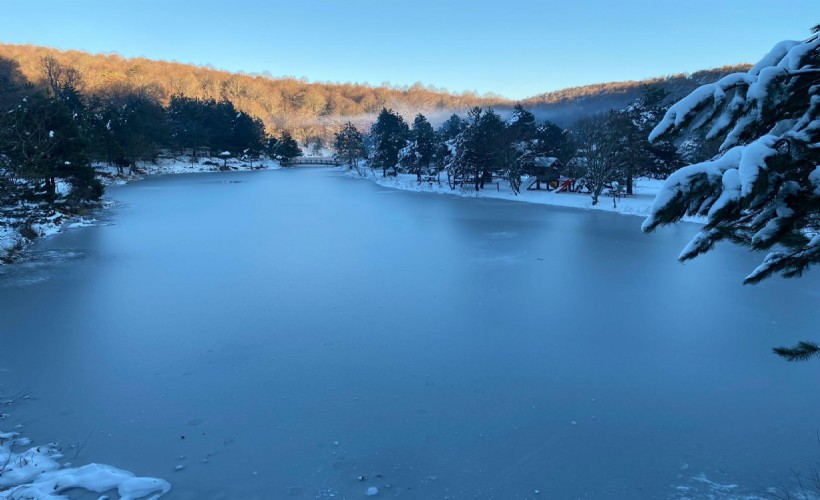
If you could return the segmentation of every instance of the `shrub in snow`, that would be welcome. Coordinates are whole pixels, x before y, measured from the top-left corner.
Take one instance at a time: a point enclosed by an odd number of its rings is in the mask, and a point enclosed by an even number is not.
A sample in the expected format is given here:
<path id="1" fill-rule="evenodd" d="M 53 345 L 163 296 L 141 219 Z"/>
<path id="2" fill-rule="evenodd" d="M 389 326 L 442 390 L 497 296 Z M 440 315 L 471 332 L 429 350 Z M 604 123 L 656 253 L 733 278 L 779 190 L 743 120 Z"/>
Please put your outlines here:
<path id="1" fill-rule="evenodd" d="M 723 139 L 719 154 L 713 159 L 681 168 L 670 176 L 659 193 L 642 228 L 648 233 L 661 225 L 677 222 L 685 215 L 707 216 L 708 222 L 686 247 L 678 258 L 684 261 L 708 251 L 719 241 L 724 239 L 759 250 L 770 250 L 763 262 L 746 277 L 745 283 L 756 283 L 776 273 L 789 277 L 799 276 L 810 266 L 820 261 L 820 38 L 816 34 L 803 42 L 789 41 L 779 43 L 758 63 L 747 72 L 730 74 L 716 82 L 702 86 L 671 107 L 650 135 L 650 140 L 692 129 L 706 130 L 706 139 Z"/>

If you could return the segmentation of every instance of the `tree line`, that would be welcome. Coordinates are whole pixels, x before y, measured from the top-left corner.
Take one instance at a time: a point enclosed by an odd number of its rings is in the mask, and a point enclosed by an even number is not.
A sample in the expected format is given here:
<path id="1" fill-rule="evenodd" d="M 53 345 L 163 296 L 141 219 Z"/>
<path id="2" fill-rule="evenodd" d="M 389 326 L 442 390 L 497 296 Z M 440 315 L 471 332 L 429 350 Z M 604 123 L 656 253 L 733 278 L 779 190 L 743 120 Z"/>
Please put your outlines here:
<path id="1" fill-rule="evenodd" d="M 538 122 L 533 113 L 517 104 L 510 119 L 505 120 L 491 108 L 474 107 L 463 117 L 454 114 L 436 130 L 421 112 L 408 124 L 398 112 L 383 108 L 367 134 L 362 133 L 353 123 L 348 123 L 334 140 L 337 157 L 351 168 L 358 168 L 362 160 L 385 175 L 401 172 L 415 174 L 418 180 L 446 175 L 451 187 L 468 183 L 478 192 L 495 177 L 506 180 L 514 193 L 518 194 L 522 186 L 522 178 L 542 172 L 545 166 L 559 170 L 560 175 L 573 181 L 578 188 L 590 193 L 593 204 L 597 204 L 602 193 L 607 187 L 622 186 L 625 193 L 632 194 L 634 177 L 664 177 L 687 162 L 697 161 L 709 155 L 715 146 L 701 136 L 691 135 L 685 141 L 676 143 L 668 139 L 651 142 L 647 139 L 652 128 L 668 107 L 668 93 L 661 87 L 649 85 L 643 87 L 639 98 L 625 108 L 596 114 L 578 120 L 574 126 L 565 129 L 549 121 Z"/>
<path id="2" fill-rule="evenodd" d="M 55 59 L 46 55 L 39 62 L 42 84 L 38 85 L 25 78 L 15 61 L 0 58 L 0 197 L 7 202 L 12 198 L 21 196 L 21 185 L 26 187 L 25 197 L 52 203 L 57 197 L 57 180 L 65 180 L 71 185 L 68 200 L 78 203 L 99 199 L 104 190 L 92 167 L 94 161 L 114 165 L 121 174 L 127 169 L 133 171 L 139 161 L 155 161 L 161 151 L 187 153 L 194 157 L 204 154 L 240 157 L 252 161 L 263 155 L 279 159 L 286 159 L 302 154 L 296 141 L 286 130 L 277 136 L 267 134 L 262 121 L 237 108 L 228 100 L 203 99 L 176 95 L 165 105 L 149 92 L 127 87 L 101 95 L 87 94 L 81 91 L 82 74 L 74 68 L 65 66 Z"/>
<path id="3" fill-rule="evenodd" d="M 262 120 L 268 133 L 279 134 L 287 130 L 300 142 L 309 143 L 319 137 L 328 142 L 349 120 L 360 128 L 368 128 L 382 108 L 393 109 L 405 116 L 413 116 L 418 113 L 462 113 L 474 107 L 491 107 L 500 112 L 510 112 L 515 102 L 496 95 L 478 95 L 474 92 L 453 92 L 420 82 L 404 86 L 386 84 L 376 85 L 353 83 L 314 82 L 290 77 L 274 77 L 268 73 L 255 74 L 231 73 L 210 67 L 141 58 L 126 58 L 110 54 L 94 54 L 27 45 L 0 44 L 0 56 L 17 62 L 22 73 L 30 82 L 44 84 L 39 62 L 45 57 L 53 58 L 65 67 L 75 68 L 83 77 L 76 83 L 84 95 L 104 97 L 124 90 L 150 95 L 165 107 L 177 95 L 207 101 L 230 101 L 237 109 Z M 576 87 L 539 95 L 521 102 L 537 115 L 568 126 L 578 117 L 599 110 L 621 108 L 639 96 L 640 89 L 645 83 L 661 86 L 676 96 L 681 96 L 703 83 L 741 69 L 737 66 L 661 77 L 645 81 L 614 82 Z"/>
<path id="4" fill-rule="evenodd" d="M 204 101 L 231 102 L 237 110 L 260 119 L 269 133 L 278 134 L 288 130 L 299 142 L 306 143 L 317 137 L 327 140 L 340 130 L 347 118 L 359 123 L 369 122 L 382 107 L 393 107 L 407 113 L 423 110 L 456 111 L 475 106 L 497 105 L 507 101 L 497 96 L 480 96 L 473 92 L 452 93 L 434 86 L 418 83 L 408 86 L 372 85 L 353 83 L 311 83 L 304 79 L 289 77 L 274 77 L 268 73 L 255 74 L 233 73 L 209 67 L 140 58 L 126 58 L 110 54 L 92 54 L 72 50 L 66 51 L 30 45 L 0 44 L 0 56 L 18 63 L 20 71 L 30 81 L 37 84 L 44 83 L 39 61 L 50 56 L 65 67 L 73 67 L 83 75 L 78 85 L 85 95 L 104 97 L 127 90 L 150 96 L 166 107 L 174 96 L 183 96 Z"/>

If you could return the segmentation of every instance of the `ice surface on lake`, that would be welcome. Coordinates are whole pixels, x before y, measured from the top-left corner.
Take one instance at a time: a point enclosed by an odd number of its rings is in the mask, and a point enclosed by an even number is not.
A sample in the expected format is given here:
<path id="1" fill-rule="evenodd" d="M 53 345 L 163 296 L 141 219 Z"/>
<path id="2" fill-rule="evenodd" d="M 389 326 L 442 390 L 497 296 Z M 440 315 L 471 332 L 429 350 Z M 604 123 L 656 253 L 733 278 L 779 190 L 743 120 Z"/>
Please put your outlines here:
<path id="1" fill-rule="evenodd" d="M 112 189 L 114 225 L 71 230 L 41 242 L 33 250 L 54 257 L 11 265 L 0 271 L 0 378 L 6 392 L 27 388 L 35 398 L 16 406 L 0 427 L 24 433 L 36 443 L 75 443 L 94 433 L 69 470 L 93 461 L 174 483 L 168 498 L 363 498 L 369 487 L 378 488 L 377 498 L 536 498 L 622 498 L 685 498 L 707 498 L 717 486 L 691 479 L 702 476 L 740 497 L 791 481 L 791 470 L 804 470 L 817 460 L 816 430 L 820 401 L 813 397 L 820 365 L 789 366 L 771 354 L 771 347 L 810 337 L 819 321 L 816 276 L 746 288 L 739 283 L 757 256 L 728 245 L 683 267 L 674 256 L 700 227 L 686 224 L 647 237 L 640 232 L 640 217 L 483 198 L 442 196 L 393 190 L 325 168 L 159 177 Z"/>

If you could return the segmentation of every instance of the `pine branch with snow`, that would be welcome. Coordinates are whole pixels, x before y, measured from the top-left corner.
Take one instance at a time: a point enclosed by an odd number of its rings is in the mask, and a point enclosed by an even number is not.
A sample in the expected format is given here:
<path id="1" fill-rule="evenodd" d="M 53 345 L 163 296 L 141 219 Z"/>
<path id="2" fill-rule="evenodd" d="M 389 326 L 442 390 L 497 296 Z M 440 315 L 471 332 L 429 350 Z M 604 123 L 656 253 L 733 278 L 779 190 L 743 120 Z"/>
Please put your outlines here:
<path id="1" fill-rule="evenodd" d="M 820 261 L 820 36 L 815 35 L 802 42 L 792 41 L 782 42 L 747 72 L 730 74 L 716 82 L 701 86 L 669 109 L 650 135 L 650 141 L 692 130 L 706 130 L 706 139 L 722 139 L 719 154 L 710 160 L 683 167 L 669 176 L 653 204 L 650 215 L 641 228 L 648 233 L 661 225 L 676 223 L 685 215 L 708 216 L 708 222 L 678 257 L 684 261 L 708 251 L 719 241 L 726 240 L 769 252 L 763 262 L 745 278 L 745 283 L 756 283 L 776 274 L 788 277 L 800 276 L 807 268 Z"/>

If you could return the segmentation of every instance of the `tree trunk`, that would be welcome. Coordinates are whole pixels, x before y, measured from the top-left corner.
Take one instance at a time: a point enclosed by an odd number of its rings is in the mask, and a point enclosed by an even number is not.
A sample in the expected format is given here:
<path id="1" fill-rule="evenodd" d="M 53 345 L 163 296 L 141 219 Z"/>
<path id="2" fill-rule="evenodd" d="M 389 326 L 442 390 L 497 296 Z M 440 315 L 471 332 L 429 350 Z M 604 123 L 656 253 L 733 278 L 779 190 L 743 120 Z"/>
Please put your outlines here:
<path id="1" fill-rule="evenodd" d="M 45 185 L 48 199 L 49 203 L 52 203 L 56 197 L 56 182 L 54 177 L 50 177 L 46 179 Z"/>
<path id="2" fill-rule="evenodd" d="M 592 204 L 593 206 L 597 205 L 598 201 L 599 201 L 599 197 L 603 189 L 603 183 L 596 182 L 593 186 L 593 188 L 591 194 L 592 200 Z"/>
<path id="3" fill-rule="evenodd" d="M 633 174 L 632 169 L 629 169 L 627 173 L 626 184 L 626 194 L 628 195 L 632 195 L 633 193 Z"/>

